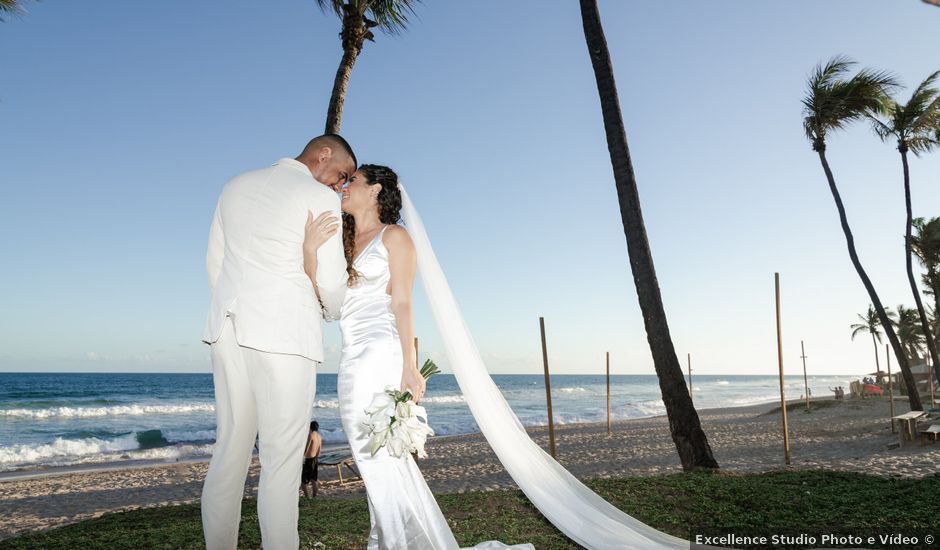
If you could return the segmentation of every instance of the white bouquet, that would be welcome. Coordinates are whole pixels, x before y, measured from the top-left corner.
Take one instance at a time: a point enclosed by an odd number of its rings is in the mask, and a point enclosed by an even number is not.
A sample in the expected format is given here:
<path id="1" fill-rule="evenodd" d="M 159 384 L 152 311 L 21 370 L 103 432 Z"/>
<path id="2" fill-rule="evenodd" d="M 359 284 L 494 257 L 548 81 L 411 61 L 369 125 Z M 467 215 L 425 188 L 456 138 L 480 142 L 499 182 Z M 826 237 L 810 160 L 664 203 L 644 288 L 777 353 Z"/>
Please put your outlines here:
<path id="1" fill-rule="evenodd" d="M 373 457 L 382 447 L 386 447 L 389 454 L 397 458 L 405 454 L 417 453 L 418 458 L 426 458 L 427 454 L 424 448 L 427 437 L 435 434 L 427 422 L 427 414 L 425 408 L 414 403 L 410 391 L 403 392 L 389 385 L 385 391 L 377 394 L 365 412 L 369 418 L 364 424 L 369 432 L 371 453 Z M 420 370 L 421 375 L 426 379 L 440 372 L 434 363 L 429 358 Z"/>

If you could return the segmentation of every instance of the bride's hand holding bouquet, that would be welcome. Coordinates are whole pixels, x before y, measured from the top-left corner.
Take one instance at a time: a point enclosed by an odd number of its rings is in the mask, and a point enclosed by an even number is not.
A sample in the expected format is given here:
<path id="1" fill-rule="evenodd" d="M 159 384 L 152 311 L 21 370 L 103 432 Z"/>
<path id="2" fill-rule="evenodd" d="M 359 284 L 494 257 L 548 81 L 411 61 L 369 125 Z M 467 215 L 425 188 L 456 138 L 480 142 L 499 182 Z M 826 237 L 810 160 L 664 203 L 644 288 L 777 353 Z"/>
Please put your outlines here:
<path id="1" fill-rule="evenodd" d="M 427 414 L 425 408 L 416 404 L 411 391 L 420 399 L 423 395 L 426 387 L 426 380 L 440 371 L 429 358 L 419 371 L 412 369 L 403 373 L 401 390 L 390 386 L 383 392 L 376 395 L 372 403 L 365 411 L 368 417 L 365 425 L 369 432 L 371 452 L 374 457 L 384 446 L 392 457 L 400 457 L 405 454 L 416 453 L 419 458 L 426 458 L 427 454 L 424 448 L 427 437 L 434 434 L 427 421 Z"/>
<path id="2" fill-rule="evenodd" d="M 432 367 L 435 365 L 429 360 L 419 372 L 415 364 L 406 367 L 403 371 L 399 392 L 403 395 L 408 395 L 416 403 L 420 403 L 426 390 L 426 383 L 427 377 L 423 373 L 429 362 Z"/>

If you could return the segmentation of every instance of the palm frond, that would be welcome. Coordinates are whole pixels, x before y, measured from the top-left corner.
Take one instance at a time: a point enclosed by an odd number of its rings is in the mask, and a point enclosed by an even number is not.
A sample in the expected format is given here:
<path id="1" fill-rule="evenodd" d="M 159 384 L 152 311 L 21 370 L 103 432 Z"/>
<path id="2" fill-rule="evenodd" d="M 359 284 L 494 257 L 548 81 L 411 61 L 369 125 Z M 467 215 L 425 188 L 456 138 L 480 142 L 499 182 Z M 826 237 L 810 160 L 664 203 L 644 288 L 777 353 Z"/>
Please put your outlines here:
<path id="1" fill-rule="evenodd" d="M 843 78 L 856 63 L 844 56 L 836 56 L 824 64 L 817 65 L 807 81 L 807 91 L 802 101 L 804 117 L 804 130 L 808 139 L 815 141 L 823 141 L 829 132 L 842 129 L 849 123 L 865 116 L 874 116 L 885 112 L 892 107 L 887 92 L 898 86 L 897 80 L 891 73 L 864 68 L 847 80 Z"/>
<path id="2" fill-rule="evenodd" d="M 936 217 L 927 221 L 923 218 L 918 218 L 914 219 L 912 225 L 913 228 L 911 246 L 913 251 L 927 271 L 925 278 L 933 278 L 940 269 L 940 218 Z"/>
<path id="3" fill-rule="evenodd" d="M 931 136 L 918 136 L 907 140 L 907 144 L 910 151 L 919 156 L 924 153 L 928 153 L 940 145 L 940 141 Z"/>
<path id="4" fill-rule="evenodd" d="M 871 113 L 868 117 L 871 123 L 873 132 L 883 141 L 886 141 L 890 136 L 894 135 L 894 127 L 884 122 L 877 116 Z"/>
<path id="5" fill-rule="evenodd" d="M 26 11 L 19 0 L 0 0 L 0 21 L 4 21 L 4 15 L 10 15 L 17 16 L 24 15 Z"/>
<path id="6" fill-rule="evenodd" d="M 399 34 L 406 29 L 409 22 L 409 17 L 416 15 L 414 8 L 421 0 L 372 0 L 369 4 L 368 13 L 380 29 L 390 34 L 394 35 Z"/>
<path id="7" fill-rule="evenodd" d="M 343 17 L 343 5 L 346 3 L 342 0 L 315 0 L 319 8 L 326 13 L 326 12 L 331 11 L 335 14 L 341 18 Z"/>
<path id="8" fill-rule="evenodd" d="M 903 305 L 898 305 L 896 311 L 896 316 L 894 320 L 895 324 L 899 327 L 914 326 L 919 324 L 919 312 L 914 308 L 909 308 Z"/>
<path id="9" fill-rule="evenodd" d="M 926 108 L 936 97 L 938 93 L 937 89 L 933 87 L 934 83 L 940 78 L 940 71 L 935 71 L 922 81 L 912 93 L 910 100 L 908 101 L 908 105 L 913 106 L 915 111 L 919 112 L 923 112 Z"/>
<path id="10" fill-rule="evenodd" d="M 827 128 L 825 118 L 831 99 L 829 92 L 833 83 L 840 77 L 849 71 L 856 63 L 846 56 L 840 55 L 832 58 L 827 62 L 818 64 L 807 79 L 807 92 L 802 100 L 804 111 L 804 129 L 808 139 L 819 139 L 824 138 Z"/>
<path id="11" fill-rule="evenodd" d="M 870 304 L 866 314 L 857 314 L 858 319 L 862 322 L 850 325 L 850 328 L 854 330 L 850 336 L 853 341 L 858 334 L 865 332 L 872 334 L 879 343 L 881 342 L 881 333 L 879 330 L 881 326 L 881 322 L 874 307 Z"/>
<path id="12" fill-rule="evenodd" d="M 422 0 L 316 0 L 317 4 L 323 12 L 332 12 L 343 20 L 345 13 L 345 6 L 349 6 L 362 17 L 365 25 L 370 28 L 377 27 L 388 34 L 397 35 L 406 29 L 409 22 L 409 17 L 415 15 L 414 7 Z"/>
<path id="13" fill-rule="evenodd" d="M 933 85 L 940 77 L 940 71 L 936 71 L 919 84 L 905 105 L 890 99 L 882 112 L 869 116 L 873 120 L 872 127 L 876 135 L 884 141 L 889 136 L 897 137 L 899 150 L 909 150 L 916 155 L 931 151 L 940 144 L 940 91 Z"/>
<path id="14" fill-rule="evenodd" d="M 890 108 L 890 99 L 887 93 L 899 85 L 897 80 L 892 74 L 885 71 L 876 71 L 869 69 L 863 69 L 847 81 L 840 81 L 833 84 L 833 94 L 837 100 L 834 113 L 844 119 L 855 119 L 871 112 L 883 112 Z"/>
<path id="15" fill-rule="evenodd" d="M 940 137 L 940 90 L 933 89 L 933 98 L 923 108 L 912 121 L 911 126 L 912 133 L 918 135 L 922 135 L 936 138 Z"/>

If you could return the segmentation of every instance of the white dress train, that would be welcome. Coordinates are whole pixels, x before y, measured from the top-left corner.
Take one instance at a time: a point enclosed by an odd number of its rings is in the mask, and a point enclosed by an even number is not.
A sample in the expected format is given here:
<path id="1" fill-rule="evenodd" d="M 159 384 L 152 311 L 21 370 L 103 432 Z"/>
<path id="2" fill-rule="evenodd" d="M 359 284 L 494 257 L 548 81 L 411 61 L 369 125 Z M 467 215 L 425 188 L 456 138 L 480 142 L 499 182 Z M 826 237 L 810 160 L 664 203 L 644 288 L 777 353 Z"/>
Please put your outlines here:
<path id="1" fill-rule="evenodd" d="M 613 506 L 587 487 L 533 442 L 488 373 L 435 255 L 419 215 L 404 189 L 401 185 L 404 222 L 415 245 L 421 280 L 448 358 L 447 366 L 451 368 L 478 426 L 504 467 L 535 507 L 562 532 L 581 545 L 591 550 L 637 549 L 650 550 L 687 550 L 690 542 L 651 527 Z"/>
<path id="2" fill-rule="evenodd" d="M 368 544 L 368 550 L 457 550 L 458 544 L 417 465 L 410 454 L 395 459 L 384 448 L 372 457 L 364 423 L 367 419 L 365 411 L 376 394 L 384 391 L 387 386 L 399 387 L 403 368 L 401 345 L 395 317 L 391 309 L 391 296 L 385 292 L 390 279 L 388 252 L 381 240 L 387 225 L 360 253 L 353 264 L 361 276 L 357 284 L 347 290 L 341 313 L 340 323 L 343 339 L 343 346 L 337 382 L 340 416 L 355 461 L 366 487 L 371 526 Z M 472 548 L 490 550 L 513 548 L 534 550 L 531 544 L 510 546 L 494 541 L 487 541 Z"/>

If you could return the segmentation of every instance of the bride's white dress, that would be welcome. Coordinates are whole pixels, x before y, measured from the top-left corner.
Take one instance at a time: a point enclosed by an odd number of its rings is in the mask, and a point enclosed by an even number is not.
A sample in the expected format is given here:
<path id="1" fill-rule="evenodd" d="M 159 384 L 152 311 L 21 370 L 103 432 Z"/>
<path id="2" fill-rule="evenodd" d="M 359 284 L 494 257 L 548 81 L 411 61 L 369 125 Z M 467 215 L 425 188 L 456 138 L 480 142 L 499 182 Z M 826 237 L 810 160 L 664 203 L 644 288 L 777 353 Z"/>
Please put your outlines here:
<path id="1" fill-rule="evenodd" d="M 391 297 L 386 291 L 390 278 L 387 249 L 381 240 L 387 225 L 359 254 L 353 265 L 360 275 L 358 283 L 347 290 L 340 319 L 343 342 L 337 385 L 341 421 L 349 442 L 354 459 L 365 484 L 371 521 L 368 549 L 411 550 L 456 550 L 458 544 L 414 460 L 410 454 L 395 459 L 384 448 L 372 457 L 364 423 L 367 419 L 365 411 L 376 394 L 384 391 L 387 386 L 399 387 L 403 368 L 401 345 L 394 314 L 391 309 Z M 493 540 L 473 547 L 479 549 L 532 548 L 531 545 L 507 546 Z"/>
<path id="2" fill-rule="evenodd" d="M 437 260 L 423 223 L 402 185 L 402 217 L 415 246 L 421 280 L 446 352 L 447 362 L 483 435 L 509 474 L 535 507 L 565 535 L 589 550 L 689 550 L 689 541 L 660 531 L 627 514 L 602 499 L 533 442 L 491 378 Z M 395 460 L 382 450 L 373 458 L 366 445 L 368 440 L 362 425 L 371 398 L 388 385 L 399 386 L 402 369 L 401 345 L 386 289 L 389 280 L 388 253 L 381 242 L 384 229 L 355 259 L 354 266 L 363 276 L 358 286 L 348 289 L 340 317 L 344 346 L 338 378 L 341 420 L 366 485 L 372 525 L 368 549 L 455 549 L 458 545 L 411 455 Z M 491 541 L 473 547 L 479 549 L 508 548 L 500 543 Z M 509 548 L 530 548 L 528 544 Z"/>

